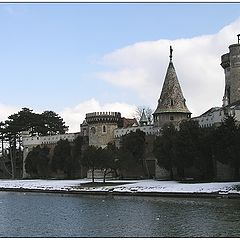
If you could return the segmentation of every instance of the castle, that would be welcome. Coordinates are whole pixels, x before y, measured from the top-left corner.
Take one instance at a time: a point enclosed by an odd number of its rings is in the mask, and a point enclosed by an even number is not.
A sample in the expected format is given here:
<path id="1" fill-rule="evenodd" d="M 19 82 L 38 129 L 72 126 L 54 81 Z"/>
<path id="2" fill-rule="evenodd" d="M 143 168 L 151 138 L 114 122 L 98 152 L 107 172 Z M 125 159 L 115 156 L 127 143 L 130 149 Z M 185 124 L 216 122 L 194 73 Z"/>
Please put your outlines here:
<path id="1" fill-rule="evenodd" d="M 201 127 L 209 127 L 214 125 L 219 126 L 223 122 L 226 115 L 227 114 L 235 116 L 236 120 L 240 122 L 240 33 L 238 36 L 238 44 L 233 44 L 229 46 L 229 52 L 221 56 L 221 65 L 224 70 L 225 76 L 225 88 L 222 107 L 214 107 L 210 109 L 201 115 L 197 117 L 193 118 L 193 120 L 197 120 Z"/>
<path id="2" fill-rule="evenodd" d="M 87 113 L 84 121 L 80 126 L 80 133 L 67 134 L 51 136 L 37 136 L 31 137 L 27 135 L 23 135 L 23 178 L 27 177 L 24 165 L 27 154 L 34 146 L 41 145 L 49 145 L 53 148 L 60 139 L 67 139 L 71 142 L 79 135 L 84 136 L 88 138 L 88 145 L 105 148 L 108 143 L 115 143 L 116 147 L 120 147 L 121 137 L 133 131 L 140 130 L 145 132 L 149 147 L 148 152 L 145 156 L 148 165 L 151 170 L 151 175 L 155 178 L 167 179 L 170 173 L 157 165 L 157 161 L 153 155 L 151 150 L 155 136 L 159 134 L 163 125 L 167 123 L 172 123 L 177 127 L 182 120 L 191 119 L 191 114 L 187 106 L 173 63 L 173 50 L 170 46 L 170 59 L 161 92 L 156 109 L 153 114 L 153 123 L 150 122 L 143 111 L 139 123 L 134 118 L 130 119 L 122 117 L 120 112 L 99 112 Z M 234 115 L 239 122 L 240 120 L 240 53 L 239 34 L 238 37 L 238 44 L 229 45 L 230 52 L 221 56 L 221 64 L 225 73 L 225 90 L 223 100 L 223 106 L 212 108 L 200 116 L 192 118 L 193 120 L 198 121 L 201 127 L 206 127 L 219 124 L 223 121 L 226 114 Z M 218 179 L 224 179 L 226 174 L 231 170 L 219 163 L 218 168 L 219 170 Z"/>

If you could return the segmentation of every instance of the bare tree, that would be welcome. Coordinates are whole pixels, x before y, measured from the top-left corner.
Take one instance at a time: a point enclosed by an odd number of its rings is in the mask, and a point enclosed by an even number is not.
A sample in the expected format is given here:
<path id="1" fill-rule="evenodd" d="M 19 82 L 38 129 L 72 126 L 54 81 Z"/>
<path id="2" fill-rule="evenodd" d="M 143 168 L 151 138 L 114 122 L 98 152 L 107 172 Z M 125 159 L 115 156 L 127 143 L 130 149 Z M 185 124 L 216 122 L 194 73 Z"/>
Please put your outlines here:
<path id="1" fill-rule="evenodd" d="M 143 109 L 144 109 L 146 116 L 147 117 L 149 122 L 152 122 L 152 116 L 153 110 L 148 106 L 144 106 L 145 105 L 141 106 L 137 106 L 135 112 L 134 116 L 137 120 L 138 121 L 139 121 L 142 115 Z"/>

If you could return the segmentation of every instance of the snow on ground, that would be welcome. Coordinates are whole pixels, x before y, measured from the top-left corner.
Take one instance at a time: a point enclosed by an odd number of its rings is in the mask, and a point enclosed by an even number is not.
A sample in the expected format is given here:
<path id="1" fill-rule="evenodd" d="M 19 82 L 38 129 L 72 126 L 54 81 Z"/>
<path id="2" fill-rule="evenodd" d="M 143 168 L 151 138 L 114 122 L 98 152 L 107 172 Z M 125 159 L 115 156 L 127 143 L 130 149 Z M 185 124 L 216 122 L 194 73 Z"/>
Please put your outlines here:
<path id="1" fill-rule="evenodd" d="M 119 192 L 124 191 L 157 192 L 162 192 L 175 193 L 173 192 L 182 193 L 208 193 L 217 192 L 240 193 L 240 191 L 236 191 L 236 186 L 240 186 L 240 182 L 216 183 L 218 182 L 212 183 L 181 183 L 174 181 L 166 181 L 146 180 L 142 180 L 132 184 L 124 185 L 115 187 L 113 191 L 117 191 Z"/>
<path id="2" fill-rule="evenodd" d="M 107 182 L 119 183 L 119 185 L 111 186 L 99 186 L 91 187 L 80 185 L 85 183 L 89 183 L 92 181 L 89 179 L 81 179 L 77 180 L 0 180 L 0 188 L 5 188 L 20 189 L 18 188 L 27 189 L 50 190 L 65 190 L 69 191 L 73 190 L 82 191 L 102 191 L 125 192 L 158 192 L 165 193 L 163 192 L 174 193 L 206 193 L 219 192 L 223 194 L 232 193 L 236 193 L 240 194 L 240 182 L 206 183 L 181 183 L 174 181 L 168 181 L 146 180 L 108 180 Z M 95 181 L 102 182 L 102 179 Z"/>

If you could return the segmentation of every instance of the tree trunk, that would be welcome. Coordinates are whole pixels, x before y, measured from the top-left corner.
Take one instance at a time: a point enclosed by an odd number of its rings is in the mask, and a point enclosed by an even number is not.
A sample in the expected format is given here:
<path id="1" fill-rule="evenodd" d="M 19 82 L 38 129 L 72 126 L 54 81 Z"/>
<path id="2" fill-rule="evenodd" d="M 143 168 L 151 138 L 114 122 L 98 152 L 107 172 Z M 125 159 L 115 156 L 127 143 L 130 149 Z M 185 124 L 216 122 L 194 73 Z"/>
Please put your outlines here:
<path id="1" fill-rule="evenodd" d="M 106 180 L 107 170 L 106 168 L 104 171 L 103 179 L 103 183 L 105 183 Z"/>
<path id="2" fill-rule="evenodd" d="M 94 184 L 94 167 L 92 167 L 92 181 Z"/>
<path id="3" fill-rule="evenodd" d="M 235 161 L 234 172 L 234 180 L 239 180 L 239 165 L 238 160 Z"/>
<path id="4" fill-rule="evenodd" d="M 4 154 L 4 137 L 2 133 L 2 137 L 1 141 L 2 139 L 1 143 L 2 153 L 2 157 Z"/>
<path id="5" fill-rule="evenodd" d="M 212 151 L 212 159 L 213 173 L 212 179 L 215 180 L 217 179 L 217 174 L 216 159 L 214 154 Z"/>
<path id="6" fill-rule="evenodd" d="M 13 180 L 15 176 L 15 167 L 13 158 L 12 149 L 11 142 L 10 144 L 9 153 L 10 157 L 11 167 L 11 174 Z"/>
<path id="7" fill-rule="evenodd" d="M 144 158 L 145 167 L 147 172 L 147 176 L 149 180 L 150 177 L 149 168 L 148 167 L 146 159 Z"/>
<path id="8" fill-rule="evenodd" d="M 171 166 L 170 171 L 170 180 L 173 180 L 173 170 Z"/>

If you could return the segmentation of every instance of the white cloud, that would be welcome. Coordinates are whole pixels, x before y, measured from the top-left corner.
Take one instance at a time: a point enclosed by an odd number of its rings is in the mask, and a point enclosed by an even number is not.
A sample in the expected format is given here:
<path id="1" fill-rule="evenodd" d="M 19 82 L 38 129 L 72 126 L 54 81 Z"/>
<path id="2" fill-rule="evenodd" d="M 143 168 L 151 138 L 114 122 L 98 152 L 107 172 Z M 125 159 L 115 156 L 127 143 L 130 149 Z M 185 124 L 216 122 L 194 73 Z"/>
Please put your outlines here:
<path id="1" fill-rule="evenodd" d="M 19 108 L 14 106 L 7 105 L 0 103 L 0 121 L 4 121 L 3 122 L 9 118 L 7 117 L 13 114 L 18 112 L 19 110 Z"/>
<path id="2" fill-rule="evenodd" d="M 114 103 L 100 104 L 96 99 L 92 98 L 73 107 L 69 107 L 64 109 L 59 115 L 61 116 L 69 127 L 69 132 L 79 132 L 80 130 L 80 125 L 83 121 L 85 118 L 86 113 L 95 112 L 102 112 L 106 111 L 121 112 L 122 117 L 132 117 L 134 114 L 136 107 L 136 106 L 131 105 L 124 103 L 120 103 L 116 102 Z"/>
<path id="3" fill-rule="evenodd" d="M 117 102 L 111 103 L 101 104 L 96 100 L 93 97 L 92 99 L 82 102 L 77 105 L 72 107 L 68 107 L 57 113 L 63 118 L 63 119 L 68 127 L 69 125 L 69 132 L 79 132 L 80 130 L 80 125 L 83 121 L 85 118 L 86 113 L 95 112 L 106 112 L 110 111 L 115 112 L 120 112 L 123 118 L 124 117 L 128 117 L 130 118 L 134 116 L 136 110 L 136 106 L 127 104 L 128 103 L 121 103 Z M 4 121 L 8 119 L 8 115 L 9 116 L 20 111 L 22 109 L 21 108 L 13 106 L 2 104 L 0 102 L 0 121 Z M 41 111 L 34 110 L 34 112 L 41 113 Z"/>
<path id="4" fill-rule="evenodd" d="M 142 102 L 136 105 L 149 105 L 156 109 L 157 101 L 159 97 L 169 60 L 169 46 L 173 45 L 173 60 L 180 83 L 189 108 L 193 115 L 198 115 L 202 113 L 212 106 L 221 106 L 224 89 L 224 72 L 220 64 L 222 55 L 228 52 L 228 46 L 236 42 L 240 27 L 240 19 L 223 28 L 218 33 L 211 35 L 205 35 L 187 39 L 163 40 L 144 42 L 140 42 L 133 45 L 122 48 L 103 56 L 102 63 L 112 70 L 98 73 L 98 77 L 112 84 L 128 89 L 135 90 L 136 94 L 140 96 Z"/>

